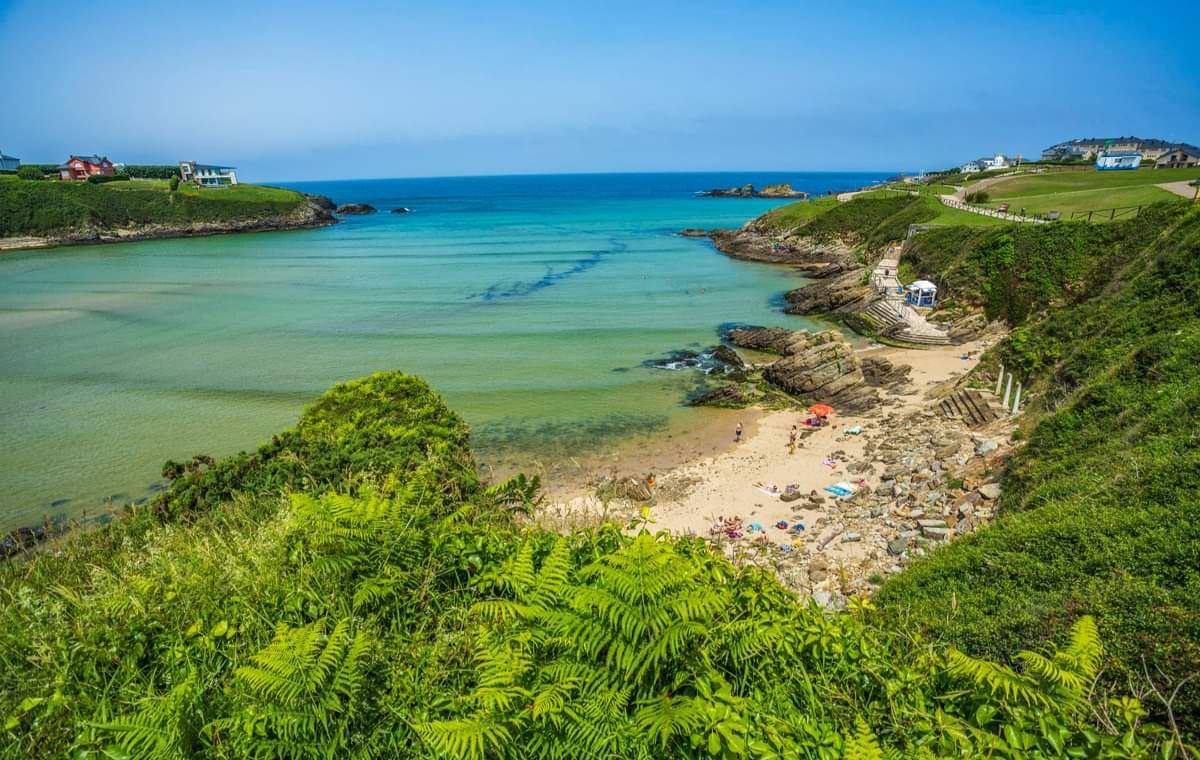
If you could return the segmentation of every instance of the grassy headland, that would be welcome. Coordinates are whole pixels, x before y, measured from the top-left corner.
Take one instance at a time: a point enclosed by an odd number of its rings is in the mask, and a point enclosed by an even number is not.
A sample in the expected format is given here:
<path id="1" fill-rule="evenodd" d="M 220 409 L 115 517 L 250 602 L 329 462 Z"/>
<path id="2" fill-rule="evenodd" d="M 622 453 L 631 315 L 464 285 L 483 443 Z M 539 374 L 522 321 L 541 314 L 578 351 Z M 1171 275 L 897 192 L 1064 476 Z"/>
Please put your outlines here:
<path id="1" fill-rule="evenodd" d="M 263 219 L 283 219 L 304 214 L 310 203 L 301 193 L 284 189 L 243 184 L 224 188 L 197 188 L 182 184 L 177 191 L 170 191 L 165 180 L 137 180 L 99 184 L 52 180 L 32 181 L 0 176 L 0 237 L 30 237 L 62 240 L 83 239 L 119 230 L 130 230 L 146 226 L 189 228 L 195 226 L 245 223 Z"/>

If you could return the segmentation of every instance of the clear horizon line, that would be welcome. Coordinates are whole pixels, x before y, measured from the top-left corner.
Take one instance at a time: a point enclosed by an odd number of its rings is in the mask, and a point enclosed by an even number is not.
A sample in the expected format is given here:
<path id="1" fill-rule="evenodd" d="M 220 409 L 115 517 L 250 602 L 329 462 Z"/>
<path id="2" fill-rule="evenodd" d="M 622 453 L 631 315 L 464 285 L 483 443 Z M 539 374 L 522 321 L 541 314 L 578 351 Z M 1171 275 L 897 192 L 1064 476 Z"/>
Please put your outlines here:
<path id="1" fill-rule="evenodd" d="M 550 172 L 516 172 L 489 174 L 446 174 L 393 176 L 345 177 L 318 179 L 283 179 L 263 180 L 260 182 L 327 182 L 426 179 L 500 178 L 519 177 L 570 176 L 664 175 L 717 174 L 769 173 L 780 174 L 891 174 L 895 175 L 919 173 L 906 170 L 798 170 L 776 169 L 741 169 L 739 170 L 687 170 L 653 171 L 646 170 L 632 171 L 572 171 Z"/>

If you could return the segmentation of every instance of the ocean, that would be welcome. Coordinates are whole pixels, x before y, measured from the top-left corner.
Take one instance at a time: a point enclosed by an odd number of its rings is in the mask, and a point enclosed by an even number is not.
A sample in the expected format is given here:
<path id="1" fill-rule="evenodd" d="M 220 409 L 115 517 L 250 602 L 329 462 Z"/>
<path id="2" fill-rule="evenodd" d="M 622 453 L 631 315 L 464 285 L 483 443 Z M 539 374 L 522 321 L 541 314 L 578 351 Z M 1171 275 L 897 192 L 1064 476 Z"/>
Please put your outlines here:
<path id="1" fill-rule="evenodd" d="M 749 173 L 568 175 L 367 180 L 278 184 L 380 209 L 323 229 L 63 248 L 0 255 L 0 529 L 96 514 L 111 504 L 152 498 L 163 461 L 246 450 L 295 421 L 303 408 L 331 385 L 380 370 L 398 369 L 426 378 L 471 425 L 476 452 L 484 462 L 578 456 L 631 438 L 687 429 L 709 412 L 682 404 L 699 376 L 645 365 L 678 350 L 713 346 L 723 325 L 735 323 L 812 327 L 809 321 L 780 313 L 780 295 L 801 281 L 785 268 L 730 260 L 705 241 L 674 236 L 682 227 L 736 227 L 782 201 L 695 197 L 698 189 L 785 181 L 811 193 L 849 189 L 886 177 L 886 173 Z"/>

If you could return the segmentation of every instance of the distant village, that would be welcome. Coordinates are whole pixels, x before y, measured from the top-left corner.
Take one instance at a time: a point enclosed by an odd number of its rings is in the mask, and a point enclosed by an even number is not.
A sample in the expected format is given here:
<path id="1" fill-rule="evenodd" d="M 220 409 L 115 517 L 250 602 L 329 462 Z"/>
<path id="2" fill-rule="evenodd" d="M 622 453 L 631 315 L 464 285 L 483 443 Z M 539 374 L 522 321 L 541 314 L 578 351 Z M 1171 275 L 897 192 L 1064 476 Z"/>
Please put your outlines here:
<path id="1" fill-rule="evenodd" d="M 153 178 L 164 179 L 163 174 L 177 174 L 180 181 L 200 187 L 217 187 L 238 185 L 236 167 L 204 164 L 189 160 L 179 162 L 177 170 L 168 165 L 150 167 L 156 170 Z M 115 177 L 128 172 L 126 164 L 113 162 L 106 156 L 94 154 L 86 155 L 72 154 L 62 163 L 54 167 L 59 179 L 69 181 L 86 181 L 92 177 Z M 20 173 L 22 166 L 20 159 L 0 152 L 0 173 Z M 35 164 L 25 167 L 40 172 L 43 178 L 48 173 L 45 165 Z"/>
<path id="2" fill-rule="evenodd" d="M 1200 148 L 1187 143 L 1178 143 L 1157 139 L 1146 139 L 1131 136 L 1110 138 L 1079 138 L 1056 144 L 1043 150 L 1040 158 L 1042 162 L 1061 163 L 1083 163 L 1094 161 L 1096 170 L 1129 170 L 1141 168 L 1143 162 L 1152 163 L 1153 168 L 1187 168 L 1200 166 Z M 967 161 L 958 167 L 958 173 L 969 174 L 1015 167 L 1021 164 L 1020 154 L 1013 159 L 1001 152 L 993 156 Z"/>

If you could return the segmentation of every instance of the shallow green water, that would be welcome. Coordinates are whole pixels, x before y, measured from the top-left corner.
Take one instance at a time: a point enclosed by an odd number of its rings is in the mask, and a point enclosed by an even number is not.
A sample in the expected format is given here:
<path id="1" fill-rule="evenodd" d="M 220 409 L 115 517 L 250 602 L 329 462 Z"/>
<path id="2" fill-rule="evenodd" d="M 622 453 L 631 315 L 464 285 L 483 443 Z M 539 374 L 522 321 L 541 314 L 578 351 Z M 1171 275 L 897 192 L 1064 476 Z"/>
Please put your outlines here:
<path id="1" fill-rule="evenodd" d="M 772 301 L 798 279 L 782 269 L 731 261 L 702 241 L 673 236 L 683 226 L 736 225 L 776 204 L 764 201 L 696 199 L 687 191 L 706 186 L 705 178 L 658 174 L 658 184 L 610 178 L 514 178 L 326 183 L 305 188 L 386 208 L 412 206 L 412 214 L 359 217 L 319 230 L 61 249 L 0 256 L 0 525 L 9 528 L 55 514 L 74 516 L 99 509 L 105 501 L 147 497 L 163 461 L 203 453 L 219 455 L 247 448 L 296 420 L 301 408 L 333 383 L 383 369 L 399 369 L 425 377 L 471 424 L 484 459 L 518 451 L 560 456 L 578 453 L 601 440 L 691 424 L 704 412 L 679 405 L 697 376 L 638 366 L 673 349 L 712 345 L 723 322 L 805 326 L 805 321 L 780 314 Z"/>

